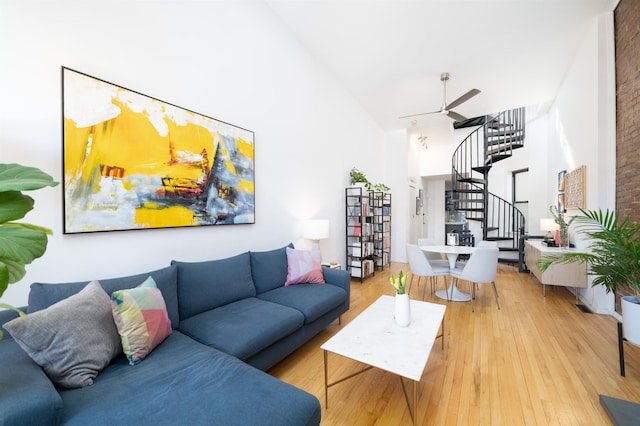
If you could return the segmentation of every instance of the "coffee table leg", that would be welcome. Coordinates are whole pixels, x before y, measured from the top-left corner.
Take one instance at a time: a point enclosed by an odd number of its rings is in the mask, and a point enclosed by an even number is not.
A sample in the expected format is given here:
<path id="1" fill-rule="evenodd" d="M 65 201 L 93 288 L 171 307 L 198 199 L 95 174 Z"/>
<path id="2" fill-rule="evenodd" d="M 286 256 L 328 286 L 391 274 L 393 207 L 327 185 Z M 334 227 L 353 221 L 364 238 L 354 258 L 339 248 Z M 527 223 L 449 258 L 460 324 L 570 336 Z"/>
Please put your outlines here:
<path id="1" fill-rule="evenodd" d="M 411 419 L 414 426 L 418 424 L 417 419 L 418 406 L 418 402 L 417 389 L 418 381 L 411 380 L 413 383 L 413 394 L 411 398 L 409 396 L 406 390 L 404 381 L 402 376 L 398 376 L 400 380 L 402 388 L 405 398 Z"/>
<path id="2" fill-rule="evenodd" d="M 327 366 L 328 357 L 327 350 L 324 350 L 324 369 L 325 397 L 325 408 L 328 408 L 328 364 Z"/>
<path id="3" fill-rule="evenodd" d="M 413 425 L 416 426 L 418 425 L 417 419 L 418 411 L 418 403 L 417 390 L 417 386 L 418 382 L 417 381 L 413 381 Z"/>

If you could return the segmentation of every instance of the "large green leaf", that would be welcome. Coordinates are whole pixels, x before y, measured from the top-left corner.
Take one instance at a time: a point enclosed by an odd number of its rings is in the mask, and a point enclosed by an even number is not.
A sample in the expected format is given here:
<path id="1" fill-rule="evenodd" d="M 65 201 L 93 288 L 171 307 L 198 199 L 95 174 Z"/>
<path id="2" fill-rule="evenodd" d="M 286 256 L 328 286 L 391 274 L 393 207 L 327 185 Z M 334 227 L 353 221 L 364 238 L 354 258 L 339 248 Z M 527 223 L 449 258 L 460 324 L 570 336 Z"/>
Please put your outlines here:
<path id="1" fill-rule="evenodd" d="M 5 225 L 0 225 L 0 261 L 5 262 L 10 261 L 19 262 L 23 264 L 29 264 L 35 259 L 40 257 L 44 254 L 47 244 L 47 234 L 42 230 L 34 229 L 16 224 Z"/>
<path id="2" fill-rule="evenodd" d="M 24 166 L 16 164 L 0 164 L 0 192 L 13 191 L 19 191 L 34 190 L 49 186 L 53 187 L 59 184 L 51 176 L 36 168 Z"/>
<path id="3" fill-rule="evenodd" d="M 6 264 L 0 261 L 0 297 L 3 295 L 7 288 L 9 283 L 9 272 L 8 268 Z"/>
<path id="4" fill-rule="evenodd" d="M 23 218 L 26 214 L 33 209 L 34 201 L 31 197 L 25 195 L 18 191 L 9 191 L 7 192 L 0 192 L 0 223 L 2 223 Z"/>

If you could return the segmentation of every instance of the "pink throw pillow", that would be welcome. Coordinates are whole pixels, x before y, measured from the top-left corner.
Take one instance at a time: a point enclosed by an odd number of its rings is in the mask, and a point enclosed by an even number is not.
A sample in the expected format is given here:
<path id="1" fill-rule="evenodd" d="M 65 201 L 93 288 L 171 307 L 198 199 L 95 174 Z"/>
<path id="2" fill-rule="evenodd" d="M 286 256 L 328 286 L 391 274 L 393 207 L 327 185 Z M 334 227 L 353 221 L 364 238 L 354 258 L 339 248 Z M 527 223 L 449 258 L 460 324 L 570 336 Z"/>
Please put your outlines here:
<path id="1" fill-rule="evenodd" d="M 321 256 L 319 251 L 308 251 L 292 249 L 286 246 L 286 250 L 288 265 L 288 272 L 286 281 L 284 285 L 287 286 L 300 283 L 325 283 L 322 271 L 321 262 Z"/>

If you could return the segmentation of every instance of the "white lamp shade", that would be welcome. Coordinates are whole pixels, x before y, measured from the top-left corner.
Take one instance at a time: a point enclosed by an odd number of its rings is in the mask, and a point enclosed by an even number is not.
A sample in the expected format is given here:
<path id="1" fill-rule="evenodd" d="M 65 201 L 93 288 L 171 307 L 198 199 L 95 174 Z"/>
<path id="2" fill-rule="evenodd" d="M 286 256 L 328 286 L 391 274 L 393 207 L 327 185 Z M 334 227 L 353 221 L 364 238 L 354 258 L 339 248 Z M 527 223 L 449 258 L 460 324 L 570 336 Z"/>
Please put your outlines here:
<path id="1" fill-rule="evenodd" d="M 307 239 L 316 240 L 325 239 L 329 237 L 329 220 L 323 219 L 317 219 L 313 220 L 305 220 L 302 225 L 302 237 Z"/>
<path id="2" fill-rule="evenodd" d="M 540 226 L 540 230 L 545 231 L 554 231 L 559 230 L 559 225 L 551 218 L 541 218 L 539 228 Z"/>

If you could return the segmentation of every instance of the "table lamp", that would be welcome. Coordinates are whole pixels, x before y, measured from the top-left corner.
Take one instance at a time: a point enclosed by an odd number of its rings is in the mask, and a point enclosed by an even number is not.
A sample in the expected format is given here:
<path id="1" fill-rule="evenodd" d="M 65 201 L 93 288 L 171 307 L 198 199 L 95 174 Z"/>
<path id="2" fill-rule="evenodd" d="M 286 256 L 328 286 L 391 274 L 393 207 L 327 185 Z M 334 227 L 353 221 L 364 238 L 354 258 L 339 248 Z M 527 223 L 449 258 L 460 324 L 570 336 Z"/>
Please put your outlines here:
<path id="1" fill-rule="evenodd" d="M 539 227 L 541 231 L 548 231 L 543 240 L 552 240 L 556 239 L 554 235 L 555 231 L 559 230 L 559 226 L 554 219 L 550 218 L 542 218 L 541 217 Z"/>
<path id="2" fill-rule="evenodd" d="M 302 238 L 309 239 L 313 240 L 312 250 L 320 251 L 319 242 L 320 239 L 325 239 L 329 237 L 329 220 L 323 219 L 316 219 L 312 220 L 305 220 L 302 225 Z"/>

